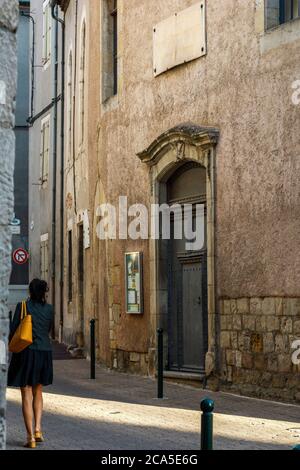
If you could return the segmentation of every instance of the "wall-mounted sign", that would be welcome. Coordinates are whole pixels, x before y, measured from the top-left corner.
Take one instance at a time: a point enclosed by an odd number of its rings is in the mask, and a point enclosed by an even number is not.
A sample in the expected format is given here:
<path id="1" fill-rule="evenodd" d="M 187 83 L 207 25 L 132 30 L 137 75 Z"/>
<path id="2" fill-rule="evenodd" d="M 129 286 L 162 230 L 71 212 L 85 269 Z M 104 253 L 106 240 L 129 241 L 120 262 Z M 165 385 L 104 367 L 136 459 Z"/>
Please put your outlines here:
<path id="1" fill-rule="evenodd" d="M 22 248 L 17 248 L 13 253 L 13 260 L 16 264 L 21 265 L 26 264 L 29 258 L 29 254 L 26 250 Z"/>
<path id="2" fill-rule="evenodd" d="M 16 218 L 15 215 L 14 216 L 9 225 L 10 225 L 11 233 L 14 235 L 20 235 L 21 233 L 21 220 Z"/>
<path id="3" fill-rule="evenodd" d="M 19 226 L 10 225 L 10 227 L 12 235 L 20 235 L 21 233 L 21 227 Z"/>
<path id="4" fill-rule="evenodd" d="M 125 278 L 126 300 L 126 313 L 131 314 L 143 314 L 143 284 L 142 261 L 142 253 L 136 252 L 130 253 L 125 253 Z"/>
<path id="5" fill-rule="evenodd" d="M 0 103 L 1 105 L 5 105 L 6 103 L 6 85 L 4 81 L 0 80 Z"/>

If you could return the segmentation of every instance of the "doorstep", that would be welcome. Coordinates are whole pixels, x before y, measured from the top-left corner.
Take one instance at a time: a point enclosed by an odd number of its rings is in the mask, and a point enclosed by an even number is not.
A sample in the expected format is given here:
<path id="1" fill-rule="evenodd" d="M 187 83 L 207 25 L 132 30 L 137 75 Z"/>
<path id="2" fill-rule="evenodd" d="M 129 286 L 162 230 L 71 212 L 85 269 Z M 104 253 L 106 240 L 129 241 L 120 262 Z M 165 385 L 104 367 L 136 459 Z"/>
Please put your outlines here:
<path id="1" fill-rule="evenodd" d="M 201 386 L 202 388 L 205 377 L 205 374 L 189 372 L 168 371 L 164 371 L 164 378 L 169 381 L 185 384 L 197 387 Z"/>

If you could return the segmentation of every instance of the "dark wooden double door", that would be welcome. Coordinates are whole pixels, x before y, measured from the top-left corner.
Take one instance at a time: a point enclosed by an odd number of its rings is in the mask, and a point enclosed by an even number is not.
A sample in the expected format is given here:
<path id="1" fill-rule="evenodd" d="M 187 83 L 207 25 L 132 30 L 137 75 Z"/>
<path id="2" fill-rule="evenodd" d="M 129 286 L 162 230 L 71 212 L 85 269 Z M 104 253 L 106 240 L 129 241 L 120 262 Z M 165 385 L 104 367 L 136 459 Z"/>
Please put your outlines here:
<path id="1" fill-rule="evenodd" d="M 208 305 L 207 298 L 207 262 L 206 239 L 206 214 L 204 220 L 205 239 L 203 248 L 195 252 L 186 250 L 187 241 L 184 237 L 179 240 L 174 238 L 174 219 L 171 223 L 171 238 L 168 245 L 168 369 L 175 371 L 205 373 L 205 355 L 207 351 L 207 316 Z M 168 187 L 169 203 L 181 204 L 183 209 L 185 202 L 190 202 L 193 206 L 193 222 L 195 218 L 197 202 L 203 204 L 206 213 L 206 176 L 205 169 L 193 166 L 188 166 L 175 174 Z M 193 223 L 194 228 L 197 226 Z"/>

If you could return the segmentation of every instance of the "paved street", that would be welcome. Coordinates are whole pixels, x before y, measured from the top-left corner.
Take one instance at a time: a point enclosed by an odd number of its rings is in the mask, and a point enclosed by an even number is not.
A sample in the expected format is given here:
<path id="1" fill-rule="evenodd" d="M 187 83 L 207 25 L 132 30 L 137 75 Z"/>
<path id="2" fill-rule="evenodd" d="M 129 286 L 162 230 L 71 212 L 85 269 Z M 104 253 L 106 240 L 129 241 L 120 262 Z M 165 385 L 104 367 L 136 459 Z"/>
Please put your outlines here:
<path id="1" fill-rule="evenodd" d="M 69 449 L 120 450 L 128 449 L 163 450 L 195 450 L 199 448 L 199 403 L 202 398 L 208 395 L 216 401 L 215 426 L 215 449 L 289 449 L 300 441 L 300 407 L 233 396 L 225 393 L 211 393 L 185 386 L 167 383 L 166 388 L 167 399 L 161 401 L 155 400 L 156 384 L 152 379 L 121 374 L 97 367 L 97 381 L 89 380 L 89 363 L 84 360 L 67 359 L 64 354 L 56 353 L 55 368 L 55 384 L 45 390 L 45 400 L 44 430 L 47 441 L 39 448 L 51 450 Z M 14 388 L 7 391 L 8 405 L 8 449 L 22 449 L 25 433 L 23 427 L 20 404 L 20 392 Z"/>

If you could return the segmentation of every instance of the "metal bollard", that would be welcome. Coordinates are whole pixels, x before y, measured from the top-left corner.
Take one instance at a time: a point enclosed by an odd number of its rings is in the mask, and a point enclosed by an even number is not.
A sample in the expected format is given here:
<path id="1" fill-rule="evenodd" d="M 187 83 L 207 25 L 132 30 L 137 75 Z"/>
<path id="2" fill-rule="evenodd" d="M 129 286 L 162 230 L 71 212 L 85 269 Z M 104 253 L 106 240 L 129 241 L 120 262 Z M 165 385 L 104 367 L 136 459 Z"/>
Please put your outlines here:
<path id="1" fill-rule="evenodd" d="M 206 397 L 201 403 L 201 411 L 203 412 L 201 418 L 201 450 L 213 450 L 213 419 L 214 401 Z"/>
<path id="2" fill-rule="evenodd" d="M 157 398 L 159 399 L 163 399 L 163 328 L 162 330 L 161 328 L 157 330 Z"/>
<path id="3" fill-rule="evenodd" d="M 92 380 L 95 379 L 95 319 L 92 319 L 90 322 L 90 377 Z"/>
<path id="4" fill-rule="evenodd" d="M 9 324 L 11 328 L 13 315 L 12 311 L 9 311 Z"/>

